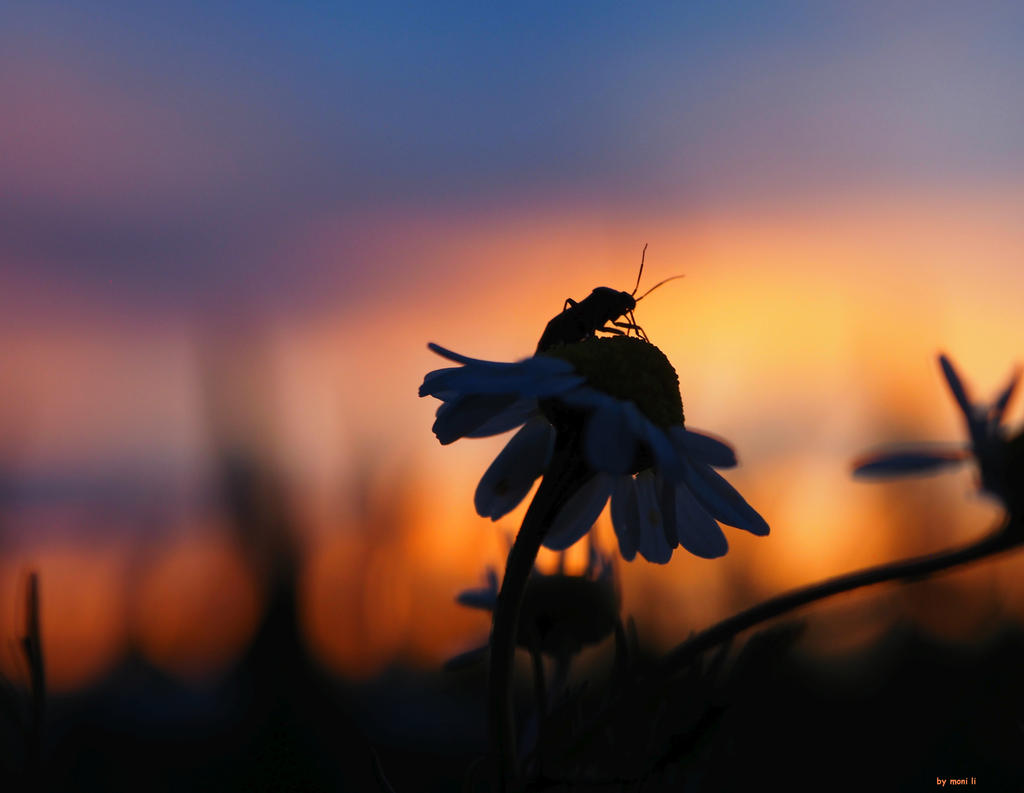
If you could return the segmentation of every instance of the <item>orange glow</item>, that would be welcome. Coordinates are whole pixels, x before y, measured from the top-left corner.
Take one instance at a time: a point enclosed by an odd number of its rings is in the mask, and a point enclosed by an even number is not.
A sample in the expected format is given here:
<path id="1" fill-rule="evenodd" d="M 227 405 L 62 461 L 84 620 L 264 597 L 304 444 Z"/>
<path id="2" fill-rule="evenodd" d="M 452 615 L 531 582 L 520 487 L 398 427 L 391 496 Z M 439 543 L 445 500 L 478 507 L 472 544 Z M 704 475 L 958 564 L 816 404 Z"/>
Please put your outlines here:
<path id="1" fill-rule="evenodd" d="M 478 584 L 485 565 L 500 563 L 524 506 L 495 525 L 474 515 L 473 488 L 506 439 L 467 440 L 442 448 L 429 432 L 437 402 L 415 396 L 424 373 L 448 364 L 425 349 L 429 340 L 484 359 L 511 360 L 531 355 L 544 324 L 569 296 L 579 299 L 599 284 L 631 290 L 644 241 L 650 244 L 642 289 L 671 274 L 687 274 L 643 300 L 635 316 L 679 372 L 688 425 L 717 433 L 735 445 L 742 465 L 726 476 L 769 521 L 773 534 L 759 539 L 729 528 L 730 555 L 710 563 L 679 552 L 668 566 L 620 562 L 624 607 L 649 635 L 665 645 L 767 595 L 866 565 L 947 547 L 985 532 L 996 512 L 975 498 L 971 472 L 882 484 L 851 482 L 850 461 L 867 449 L 892 440 L 960 440 L 963 426 L 934 362 L 938 350 L 950 352 L 980 399 L 999 387 L 1021 353 L 1024 229 L 1019 222 L 1020 186 L 937 195 L 844 196 L 806 205 L 690 210 L 669 208 L 643 216 L 613 209 L 372 218 L 372 228 L 402 228 L 376 254 L 409 264 L 406 273 L 357 297 L 338 285 L 337 307 L 275 321 L 246 336 L 267 388 L 259 395 L 273 419 L 267 453 L 277 455 L 310 543 L 302 580 L 303 619 L 309 642 L 327 666 L 349 676 L 369 675 L 397 658 L 431 665 L 487 637 L 486 618 L 454 604 L 457 591 Z M 121 328 L 80 315 L 55 330 L 25 327 L 0 342 L 16 363 L 0 374 L 14 399 L 1 406 L 27 467 L 146 453 L 202 470 L 210 449 L 195 375 L 201 355 L 184 335 L 131 322 Z M 133 629 L 146 656 L 175 673 L 196 674 L 228 664 L 247 637 L 258 609 L 251 580 L 232 551 L 214 539 L 189 541 L 154 559 L 141 582 Z M 111 555 L 77 549 L 40 553 L 45 632 L 52 649 L 52 674 L 66 687 L 96 676 L 124 646 L 121 572 Z M 990 620 L 993 601 L 1019 617 L 1021 560 L 1007 558 L 949 584 L 990 592 L 947 607 L 868 597 L 848 598 L 868 615 L 837 619 L 845 629 L 819 632 L 819 648 L 849 647 L 875 635 L 902 608 L 940 634 L 973 636 Z M 334 217 L 312 223 L 299 249 L 342 272 L 352 258 Z M 4 633 L 15 636 L 16 584 L 24 559 L 3 567 Z M 606 513 L 599 528 L 603 548 L 616 547 Z"/>
<path id="2" fill-rule="evenodd" d="M 327 665 L 348 676 L 355 677 L 369 675 L 397 654 L 409 617 L 409 593 L 402 581 L 386 564 L 386 549 L 379 549 L 375 558 L 369 559 L 371 551 L 365 538 L 348 534 L 338 536 L 310 557 L 303 581 L 302 601 L 307 635 L 313 649 Z"/>
<path id="3" fill-rule="evenodd" d="M 162 551 L 139 571 L 139 583 L 134 602 L 133 627 L 139 648 L 148 660 L 162 669 L 187 678 L 199 678 L 220 672 L 235 659 L 252 635 L 261 608 L 256 583 L 235 546 L 208 529 L 203 535 L 178 541 L 174 546 Z"/>
<path id="4" fill-rule="evenodd" d="M 28 679 L 26 666 L 16 643 L 6 641 L 25 634 L 25 587 L 29 570 L 38 571 L 40 583 L 40 618 L 47 685 L 51 691 L 61 692 L 77 688 L 96 680 L 117 662 L 126 644 L 125 603 L 125 582 L 126 559 L 123 550 L 115 547 L 99 548 L 66 545 L 49 547 L 7 558 L 0 567 L 0 635 L 5 638 L 5 651 L 0 657 L 2 673 L 26 684 Z"/>
<path id="5" fill-rule="evenodd" d="M 317 539 L 309 553 L 300 591 L 306 634 L 313 649 L 330 668 L 349 677 L 360 677 L 376 673 L 382 665 L 400 657 L 433 666 L 471 645 L 486 640 L 487 622 L 478 614 L 454 604 L 455 595 L 463 589 L 478 586 L 486 565 L 496 562 L 496 535 L 479 521 L 447 522 L 448 511 L 441 505 L 428 503 L 409 484 L 397 485 L 373 507 L 360 533 L 350 526 Z M 398 513 L 389 511 L 397 503 Z"/>

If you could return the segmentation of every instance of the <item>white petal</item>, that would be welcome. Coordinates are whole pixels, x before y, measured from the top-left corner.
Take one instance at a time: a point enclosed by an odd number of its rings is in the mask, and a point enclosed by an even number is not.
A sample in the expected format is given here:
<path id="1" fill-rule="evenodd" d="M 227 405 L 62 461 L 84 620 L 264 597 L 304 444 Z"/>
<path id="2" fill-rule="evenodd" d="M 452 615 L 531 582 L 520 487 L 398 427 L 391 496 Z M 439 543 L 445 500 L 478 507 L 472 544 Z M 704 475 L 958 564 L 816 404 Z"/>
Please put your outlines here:
<path id="1" fill-rule="evenodd" d="M 622 402 L 614 399 L 608 399 L 598 406 L 588 420 L 584 437 L 584 451 L 587 461 L 593 469 L 621 475 L 629 472 L 635 455 L 638 438 L 628 419 Z"/>
<path id="2" fill-rule="evenodd" d="M 667 480 L 659 472 L 655 470 L 655 493 L 658 500 L 664 537 L 669 548 L 673 549 L 679 545 L 677 527 L 677 520 L 675 504 L 675 482 Z"/>
<path id="3" fill-rule="evenodd" d="M 457 595 L 456 600 L 458 604 L 468 607 L 493 612 L 497 599 L 497 592 L 489 589 L 482 588 L 480 589 L 464 590 Z"/>
<path id="4" fill-rule="evenodd" d="M 450 394 L 514 394 L 518 396 L 553 396 L 581 385 L 585 380 L 582 376 L 571 373 L 553 373 L 535 364 L 533 358 L 523 362 L 499 369 L 489 367 L 471 366 L 448 368 L 428 373 L 420 389 L 420 396 L 444 394 L 450 398 Z"/>
<path id="5" fill-rule="evenodd" d="M 946 380 L 957 403 L 966 417 L 970 421 L 972 414 L 971 403 L 964 386 L 950 359 L 943 353 L 939 358 L 940 365 Z"/>
<path id="6" fill-rule="evenodd" d="M 444 670 L 448 672 L 458 671 L 476 666 L 485 662 L 488 656 L 489 650 L 489 645 L 483 645 L 459 654 L 445 661 L 444 666 Z"/>
<path id="7" fill-rule="evenodd" d="M 474 430 L 466 433 L 463 437 L 476 438 L 487 437 L 503 433 L 522 425 L 535 415 L 539 415 L 537 398 L 525 398 L 517 400 L 509 406 L 496 414 Z"/>
<path id="8" fill-rule="evenodd" d="M 611 499 L 611 514 L 613 526 L 618 539 L 621 555 L 628 561 L 632 561 L 636 554 L 639 545 L 640 527 L 640 520 L 638 512 L 635 479 L 631 476 L 624 476 L 616 479 Z"/>
<path id="9" fill-rule="evenodd" d="M 584 438 L 584 450 L 589 464 L 597 470 L 618 474 L 626 473 L 635 458 L 637 442 L 641 443 L 650 450 L 658 467 L 673 476 L 681 476 L 679 457 L 665 432 L 653 424 L 636 406 L 632 401 L 623 401 L 586 387 L 580 387 L 559 396 L 561 401 L 574 406 L 593 410 Z"/>
<path id="10" fill-rule="evenodd" d="M 458 370 L 461 367 L 449 367 L 441 369 L 434 370 L 426 374 L 418 392 L 419 397 L 431 396 L 435 396 L 447 401 L 458 393 L 451 391 L 446 391 L 442 388 L 438 388 L 438 383 L 443 381 L 443 377 L 448 373 Z"/>
<path id="11" fill-rule="evenodd" d="M 1013 372 L 1007 385 L 995 400 L 992 406 L 992 415 L 996 424 L 1000 423 L 1005 413 L 1006 408 L 1014 392 L 1021 375 L 1019 368 Z"/>
<path id="12" fill-rule="evenodd" d="M 571 363 L 551 356 L 536 356 L 516 362 L 500 362 L 482 361 L 457 354 L 432 343 L 429 348 L 449 359 L 464 364 L 460 366 L 443 368 L 427 373 L 419 390 L 420 397 L 429 395 L 448 400 L 462 394 L 492 394 L 505 393 L 523 396 L 550 396 L 582 384 L 584 378 L 575 374 Z"/>
<path id="13" fill-rule="evenodd" d="M 682 459 L 674 447 L 666 432 L 652 423 L 643 413 L 630 402 L 627 407 L 634 430 L 638 433 L 652 453 L 656 468 L 664 475 L 676 481 L 680 479 L 683 475 L 681 463 Z"/>
<path id="14" fill-rule="evenodd" d="M 679 483 L 673 486 L 670 482 L 669 489 L 673 503 L 678 541 L 688 551 L 697 556 L 710 559 L 725 555 L 728 550 L 728 542 L 717 522 L 701 505 L 684 483 Z"/>
<path id="15" fill-rule="evenodd" d="M 517 400 L 516 395 L 506 394 L 470 394 L 441 404 L 438 408 L 435 421 L 432 428 L 439 441 L 444 445 L 477 432 L 498 417 L 506 413 Z"/>
<path id="16" fill-rule="evenodd" d="M 666 537 L 659 495 L 654 474 L 648 469 L 636 476 L 637 509 L 640 527 L 639 552 L 648 561 L 661 564 L 667 563 L 671 557 L 674 544 L 670 545 Z"/>
<path id="17" fill-rule="evenodd" d="M 976 453 L 981 453 L 985 447 L 990 436 L 991 429 L 989 421 L 989 417 L 991 410 L 980 405 L 976 405 L 971 402 L 966 388 L 951 361 L 946 355 L 942 354 L 939 358 L 940 364 L 944 375 L 957 403 L 965 417 L 972 443 Z"/>
<path id="18" fill-rule="evenodd" d="M 731 446 L 719 438 L 706 434 L 689 430 L 682 427 L 670 427 L 668 433 L 678 453 L 717 468 L 730 468 L 737 465 L 735 453 Z"/>
<path id="19" fill-rule="evenodd" d="M 484 587 L 462 591 L 457 595 L 456 600 L 459 604 L 478 609 L 493 611 L 496 603 L 499 588 L 496 570 L 492 567 L 488 567 L 486 573 L 487 583 Z"/>
<path id="20" fill-rule="evenodd" d="M 506 369 L 510 367 L 516 367 L 528 361 L 541 368 L 553 373 L 562 372 L 569 372 L 573 369 L 572 364 L 565 360 L 551 356 L 534 356 L 523 361 L 513 362 L 496 362 L 473 358 L 453 352 L 435 343 L 428 343 L 428 348 L 442 357 L 467 366 L 488 367 L 498 369 Z"/>
<path id="21" fill-rule="evenodd" d="M 611 494 L 614 478 L 608 474 L 597 473 L 570 498 L 554 521 L 545 538 L 543 545 L 551 550 L 560 551 L 571 546 L 586 534 L 600 515 Z"/>
<path id="22" fill-rule="evenodd" d="M 718 521 L 750 532 L 761 536 L 769 534 L 768 524 L 742 497 L 730 484 L 709 466 L 696 462 L 684 462 L 685 482 L 693 494 L 707 511 Z"/>
<path id="23" fill-rule="evenodd" d="M 883 477 L 933 473 L 961 463 L 970 456 L 967 451 L 959 448 L 950 448 L 944 449 L 923 447 L 911 448 L 882 452 L 863 457 L 854 463 L 853 476 L 860 478 Z"/>
<path id="24" fill-rule="evenodd" d="M 474 501 L 478 515 L 496 520 L 503 516 L 516 507 L 528 493 L 534 482 L 543 472 L 549 462 L 554 444 L 555 430 L 543 417 L 538 416 L 528 422 L 513 436 L 486 471 L 476 489 Z"/>
<path id="25" fill-rule="evenodd" d="M 587 386 L 581 386 L 559 396 L 559 400 L 570 406 L 583 409 L 596 409 L 610 402 L 617 402 L 618 400 L 602 392 Z"/>

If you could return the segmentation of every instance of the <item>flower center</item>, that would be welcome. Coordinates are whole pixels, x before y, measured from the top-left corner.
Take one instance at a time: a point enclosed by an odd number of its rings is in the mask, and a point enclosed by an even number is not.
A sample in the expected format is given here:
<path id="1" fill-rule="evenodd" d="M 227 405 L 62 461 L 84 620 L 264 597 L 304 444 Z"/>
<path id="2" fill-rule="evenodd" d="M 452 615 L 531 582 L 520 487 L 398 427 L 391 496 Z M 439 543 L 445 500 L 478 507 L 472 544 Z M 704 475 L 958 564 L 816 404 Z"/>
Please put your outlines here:
<path id="1" fill-rule="evenodd" d="M 543 353 L 570 362 L 577 373 L 585 377 L 588 385 L 618 399 L 632 401 L 643 414 L 658 427 L 683 426 L 684 416 L 677 374 L 665 355 L 653 344 L 638 338 L 622 336 L 588 338 L 581 342 L 557 346 Z"/>

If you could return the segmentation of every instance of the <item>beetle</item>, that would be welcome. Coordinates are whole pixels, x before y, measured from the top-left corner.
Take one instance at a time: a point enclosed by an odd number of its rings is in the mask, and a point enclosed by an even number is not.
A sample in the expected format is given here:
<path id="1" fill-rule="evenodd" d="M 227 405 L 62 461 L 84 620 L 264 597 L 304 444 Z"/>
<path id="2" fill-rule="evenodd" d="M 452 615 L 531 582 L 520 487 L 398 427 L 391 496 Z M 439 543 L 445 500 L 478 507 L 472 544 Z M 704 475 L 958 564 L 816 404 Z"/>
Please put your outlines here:
<path id="1" fill-rule="evenodd" d="M 642 253 L 640 269 L 634 290 L 630 293 L 607 287 L 595 287 L 589 296 L 579 302 L 567 297 L 562 311 L 548 322 L 538 343 L 536 352 L 540 353 L 562 344 L 572 344 L 595 336 L 598 331 L 619 335 L 628 335 L 629 331 L 635 332 L 640 339 L 647 340 L 646 335 L 640 326 L 636 324 L 633 314 L 637 302 L 662 284 L 684 276 L 677 275 L 663 280 L 639 297 L 635 297 L 642 274 L 646 249 L 646 244 Z M 621 316 L 629 320 L 625 322 L 618 321 Z"/>

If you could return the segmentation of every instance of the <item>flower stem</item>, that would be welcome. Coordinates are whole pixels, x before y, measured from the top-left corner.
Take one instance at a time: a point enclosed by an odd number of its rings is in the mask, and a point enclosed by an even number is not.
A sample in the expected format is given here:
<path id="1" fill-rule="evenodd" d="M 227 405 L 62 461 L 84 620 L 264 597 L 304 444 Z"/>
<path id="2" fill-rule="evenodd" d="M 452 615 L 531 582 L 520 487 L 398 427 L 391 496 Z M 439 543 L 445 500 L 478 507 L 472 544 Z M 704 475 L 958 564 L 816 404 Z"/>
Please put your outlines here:
<path id="1" fill-rule="evenodd" d="M 544 742 L 544 728 L 547 709 L 547 695 L 545 677 L 545 672 L 542 654 L 539 646 L 534 645 L 530 650 L 531 659 L 533 666 L 534 689 L 537 725 L 536 732 L 536 758 L 538 774 L 543 776 L 544 758 L 543 754 Z"/>
<path id="2" fill-rule="evenodd" d="M 488 713 L 492 751 L 495 758 L 499 791 L 506 792 L 516 773 L 515 727 L 512 703 L 512 674 L 520 611 L 527 582 L 542 542 L 553 520 L 567 500 L 591 477 L 592 473 L 582 460 L 575 439 L 559 433 L 551 465 L 544 476 L 530 505 L 508 556 L 503 580 L 495 608 L 491 638 L 488 686 Z"/>
<path id="3" fill-rule="evenodd" d="M 1020 547 L 1024 542 L 1024 529 L 1019 518 L 1011 517 L 1008 522 L 975 542 L 953 549 L 868 568 L 832 578 L 778 595 L 711 626 L 678 645 L 659 660 L 655 668 L 620 694 L 616 701 L 635 703 L 636 699 L 650 700 L 662 696 L 664 679 L 683 670 L 701 654 L 732 639 L 740 633 L 761 623 L 822 599 L 866 586 L 888 581 L 917 579 Z M 575 742 L 576 751 L 582 747 L 607 724 L 615 705 L 609 704 L 580 733 Z"/>
<path id="4" fill-rule="evenodd" d="M 915 557 L 901 561 L 883 564 L 828 579 L 778 595 L 724 620 L 704 630 L 677 646 L 661 659 L 659 665 L 662 672 L 669 674 L 684 668 L 703 652 L 729 640 L 748 628 L 816 601 L 838 594 L 885 581 L 920 578 L 1018 547 L 1021 543 L 1007 524 L 977 541 L 954 549 Z"/>

